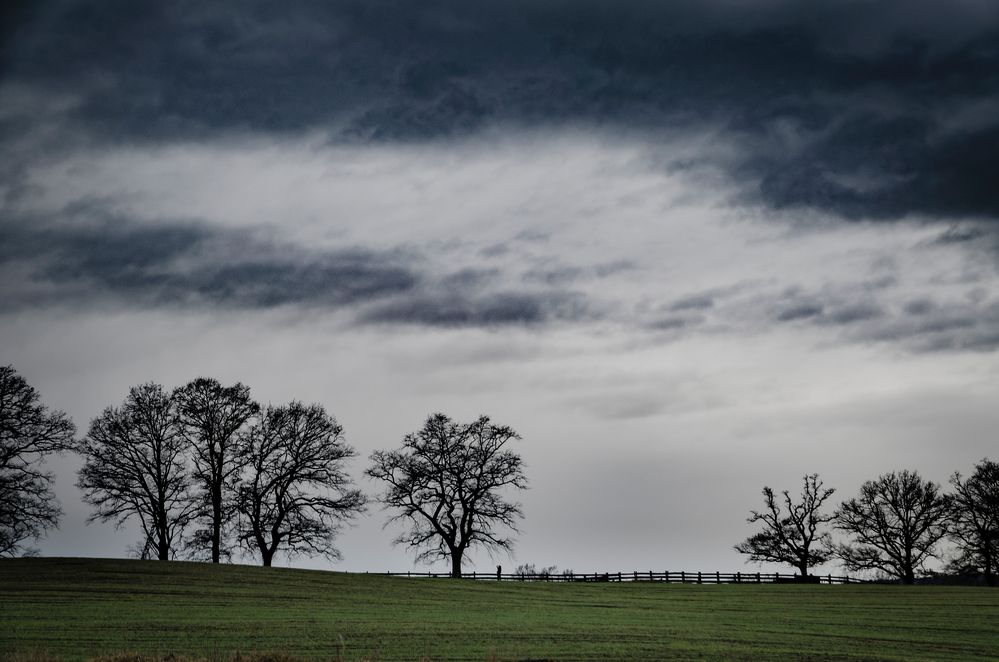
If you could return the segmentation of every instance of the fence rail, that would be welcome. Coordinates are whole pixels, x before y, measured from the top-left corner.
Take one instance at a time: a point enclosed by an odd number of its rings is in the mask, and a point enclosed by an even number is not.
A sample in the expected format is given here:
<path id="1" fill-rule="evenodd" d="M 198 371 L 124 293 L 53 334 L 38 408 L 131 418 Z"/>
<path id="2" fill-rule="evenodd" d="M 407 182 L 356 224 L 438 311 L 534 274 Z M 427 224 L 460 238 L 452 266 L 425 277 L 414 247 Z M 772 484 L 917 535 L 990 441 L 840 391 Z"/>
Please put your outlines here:
<path id="1" fill-rule="evenodd" d="M 810 575 L 805 578 L 792 573 L 759 573 L 737 572 L 733 573 L 690 571 L 644 571 L 589 573 L 577 573 L 568 571 L 551 574 L 541 573 L 535 574 L 483 572 L 474 571 L 463 574 L 462 579 L 469 580 L 549 582 L 651 582 L 697 584 L 748 584 L 781 583 L 844 584 L 864 583 L 864 580 L 847 576 L 819 575 Z M 398 577 L 423 578 L 450 578 L 450 573 L 418 572 L 403 572 L 367 573 Z"/>

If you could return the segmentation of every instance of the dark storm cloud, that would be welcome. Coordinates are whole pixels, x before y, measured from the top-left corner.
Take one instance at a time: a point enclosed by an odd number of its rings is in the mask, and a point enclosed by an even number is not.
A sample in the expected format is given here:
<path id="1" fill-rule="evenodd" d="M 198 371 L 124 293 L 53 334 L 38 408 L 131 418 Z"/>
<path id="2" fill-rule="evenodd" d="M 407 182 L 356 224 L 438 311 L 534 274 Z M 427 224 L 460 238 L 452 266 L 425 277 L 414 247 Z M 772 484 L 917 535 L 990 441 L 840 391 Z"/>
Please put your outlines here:
<path id="1" fill-rule="evenodd" d="M 557 320 L 577 320 L 594 315 L 592 306 L 582 294 L 553 289 L 510 291 L 496 288 L 504 275 L 497 269 L 465 269 L 436 276 L 437 267 L 427 262 L 418 249 L 376 250 L 355 247 L 319 250 L 272 242 L 250 231 L 214 228 L 197 222 L 136 223 L 102 211 L 99 204 L 83 204 L 66 210 L 59 223 L 46 223 L 37 218 L 20 217 L 0 222 L 0 308 L 13 309 L 52 304 L 85 307 L 109 303 L 137 307 L 180 306 L 191 308 L 267 309 L 282 306 L 348 311 L 360 322 L 450 326 L 534 325 Z"/>
<path id="2" fill-rule="evenodd" d="M 990 2 L 784 2 L 527 1 L 489 2 L 471 0 L 298 2 L 287 5 L 259 2 L 161 2 L 64 0 L 43 3 L 20 13 L 5 50 L 5 82 L 77 98 L 65 111 L 67 121 L 105 140 L 166 140 L 233 131 L 280 132 L 327 129 L 341 140 L 407 141 L 466 135 L 489 127 L 583 124 L 652 134 L 708 124 L 721 129 L 742 151 L 728 166 L 753 200 L 782 209 L 819 208 L 850 218 L 894 219 L 901 216 L 999 218 L 999 119 L 999 10 Z M 0 135 L 18 132 L 24 117 L 0 119 Z"/>
<path id="3" fill-rule="evenodd" d="M 111 298 L 138 305 L 164 305 L 169 304 L 214 305 L 237 308 L 268 308 L 287 304 L 333 306 L 356 304 L 414 290 L 421 280 L 406 254 L 353 248 L 321 252 L 270 244 L 245 233 L 218 229 L 191 222 L 140 225 L 82 207 L 68 212 L 59 224 L 47 224 L 36 218 L 20 218 L 0 224 L 0 268 L 25 265 L 34 286 L 49 286 L 47 298 L 90 305 L 94 299 Z M 39 302 L 20 301 L 21 306 Z"/>

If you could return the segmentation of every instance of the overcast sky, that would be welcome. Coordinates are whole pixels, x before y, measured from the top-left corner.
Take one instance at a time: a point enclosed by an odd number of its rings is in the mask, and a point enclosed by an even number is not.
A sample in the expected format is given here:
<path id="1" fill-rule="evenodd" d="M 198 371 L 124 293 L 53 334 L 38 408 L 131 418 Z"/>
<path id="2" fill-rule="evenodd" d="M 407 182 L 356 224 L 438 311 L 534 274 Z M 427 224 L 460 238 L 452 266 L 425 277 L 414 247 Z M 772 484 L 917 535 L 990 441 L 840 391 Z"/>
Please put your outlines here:
<path id="1" fill-rule="evenodd" d="M 0 355 L 85 432 L 90 420 L 142 381 L 178 386 L 199 375 L 246 383 L 264 403 L 321 402 L 337 417 L 358 454 L 350 469 L 366 492 L 380 489 L 360 476 L 373 449 L 393 448 L 435 410 L 465 421 L 484 413 L 518 431 L 532 489 L 522 495 L 526 517 L 513 558 L 476 556 L 478 571 L 525 562 L 582 570 L 753 570 L 731 547 L 755 531 L 744 521 L 765 486 L 798 491 L 803 474 L 817 472 L 844 500 L 881 473 L 909 468 L 941 483 L 986 456 L 999 460 L 999 5 L 991 0 L 703 0 L 671 3 L 636 0 L 173 2 L 59 0 L 3 3 L 0 27 Z M 44 555 L 124 556 L 139 534 L 85 521 L 89 512 L 74 485 L 77 459 L 54 459 L 63 525 L 39 545 Z M 339 539 L 345 570 L 405 570 L 415 566 L 376 505 Z"/>

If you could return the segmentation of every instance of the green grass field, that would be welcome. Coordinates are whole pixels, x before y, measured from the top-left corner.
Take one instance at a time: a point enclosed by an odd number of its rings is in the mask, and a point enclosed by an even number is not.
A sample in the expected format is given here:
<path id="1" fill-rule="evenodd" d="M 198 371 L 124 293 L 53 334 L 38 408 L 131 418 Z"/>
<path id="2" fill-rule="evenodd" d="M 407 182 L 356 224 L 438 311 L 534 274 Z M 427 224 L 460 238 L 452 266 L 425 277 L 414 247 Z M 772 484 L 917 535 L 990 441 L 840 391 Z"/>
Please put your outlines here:
<path id="1" fill-rule="evenodd" d="M 282 651 L 303 659 L 451 660 L 524 659 L 944 660 L 999 659 L 999 591 L 985 588 L 920 586 L 672 585 L 643 583 L 559 584 L 412 579 L 287 569 L 172 562 L 78 559 L 0 559 L 0 652 L 13 660 L 51 656 L 70 661 L 123 652 L 227 659 L 234 652 Z"/>

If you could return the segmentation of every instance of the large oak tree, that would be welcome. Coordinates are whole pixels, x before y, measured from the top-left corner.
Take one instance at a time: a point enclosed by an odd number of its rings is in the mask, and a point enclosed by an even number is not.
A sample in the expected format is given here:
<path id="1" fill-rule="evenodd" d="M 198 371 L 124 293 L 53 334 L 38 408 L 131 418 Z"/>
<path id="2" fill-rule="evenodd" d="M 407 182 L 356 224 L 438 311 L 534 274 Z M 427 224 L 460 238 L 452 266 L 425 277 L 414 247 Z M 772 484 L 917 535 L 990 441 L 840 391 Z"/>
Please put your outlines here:
<path id="1" fill-rule="evenodd" d="M 64 413 L 50 410 L 40 402 L 40 394 L 9 365 L 0 367 L 0 556 L 11 556 L 33 552 L 24 542 L 40 538 L 48 530 L 57 526 L 61 512 L 52 491 L 53 475 L 40 466 L 47 456 L 72 448 L 76 427 Z"/>
<path id="2" fill-rule="evenodd" d="M 354 486 L 345 469 L 346 461 L 357 454 L 343 439 L 343 427 L 318 404 L 307 406 L 296 401 L 286 406 L 268 407 L 249 431 L 244 449 L 246 473 L 239 487 L 237 506 L 240 518 L 240 541 L 247 549 L 260 554 L 263 566 L 270 566 L 278 550 L 288 555 L 316 554 L 335 560 L 341 556 L 334 545 L 335 537 L 345 522 L 364 510 L 366 499 Z"/>
<path id="3" fill-rule="evenodd" d="M 511 550 L 513 541 L 504 530 L 516 531 L 517 521 L 523 517 L 521 505 L 506 498 L 505 491 L 526 489 L 527 482 L 521 457 L 507 448 L 508 442 L 520 438 L 511 427 L 493 425 L 485 415 L 471 423 L 461 424 L 438 412 L 430 416 L 420 431 L 406 435 L 400 449 L 373 453 L 367 475 L 388 484 L 381 500 L 387 508 L 397 512 L 389 521 L 405 521 L 409 528 L 396 539 L 396 544 L 405 544 L 417 551 L 417 560 L 450 559 L 452 577 L 461 577 L 463 556 L 472 546 L 480 546 L 492 550 Z"/>
<path id="4" fill-rule="evenodd" d="M 736 551 L 749 555 L 751 561 L 783 563 L 796 567 L 802 578 L 807 576 L 810 567 L 824 563 L 833 557 L 830 534 L 822 528 L 833 519 L 833 515 L 821 512 L 823 504 L 834 492 L 834 488 L 824 488 L 817 474 L 804 475 L 800 498 L 796 502 L 787 490 L 782 491 L 780 500 L 769 486 L 763 488 L 765 507 L 763 511 L 752 510 L 747 522 L 762 524 L 762 530 L 735 546 Z"/>
<path id="5" fill-rule="evenodd" d="M 835 514 L 835 527 L 853 536 L 853 544 L 845 544 L 837 546 L 837 554 L 849 570 L 877 570 L 896 577 L 906 584 L 914 584 L 916 572 L 923 568 L 926 561 L 936 555 L 936 546 L 946 536 L 951 504 L 936 483 L 922 479 L 917 472 L 905 470 L 882 475 L 878 479 L 865 482 L 858 496 L 842 503 Z"/>
<path id="6" fill-rule="evenodd" d="M 197 502 L 192 498 L 190 473 L 187 458 L 188 444 L 179 433 L 174 417 L 171 397 L 159 384 L 148 383 L 132 388 L 120 407 L 109 407 L 91 422 L 88 434 L 78 448 L 85 462 L 79 473 L 78 487 L 84 492 L 84 501 L 97 508 L 88 520 L 112 521 L 118 527 L 133 518 L 138 520 L 144 535 L 140 549 L 141 556 L 153 555 L 160 560 L 167 560 L 177 552 L 185 528 L 197 511 Z"/>
<path id="7" fill-rule="evenodd" d="M 950 482 L 954 489 L 951 534 L 961 553 L 959 564 L 967 568 L 973 568 L 983 573 L 987 584 L 995 585 L 997 572 L 999 568 L 999 464 L 986 458 L 976 465 L 974 473 L 964 479 L 958 472 L 953 475 Z"/>
<path id="8" fill-rule="evenodd" d="M 224 388 L 216 379 L 198 378 L 172 392 L 179 431 L 188 444 L 193 464 L 193 478 L 198 500 L 198 508 L 195 519 L 200 526 L 194 531 L 189 543 L 197 556 L 208 552 L 212 562 L 218 563 L 222 557 L 230 555 L 227 532 L 235 514 L 235 485 L 241 469 L 239 444 L 248 422 L 261 409 L 250 397 L 249 387 L 240 383 Z"/>

